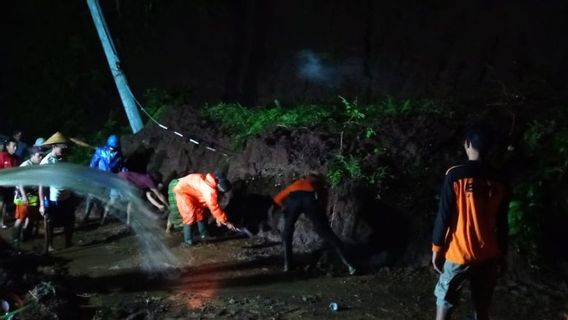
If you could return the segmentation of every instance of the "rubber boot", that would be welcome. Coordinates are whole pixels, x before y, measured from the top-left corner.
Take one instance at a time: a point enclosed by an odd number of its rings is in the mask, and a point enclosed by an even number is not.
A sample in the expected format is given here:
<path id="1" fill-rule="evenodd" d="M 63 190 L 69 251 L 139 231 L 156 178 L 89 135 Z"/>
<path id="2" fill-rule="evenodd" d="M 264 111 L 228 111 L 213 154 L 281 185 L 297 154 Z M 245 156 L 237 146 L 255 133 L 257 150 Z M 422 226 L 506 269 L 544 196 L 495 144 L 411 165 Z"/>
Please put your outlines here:
<path id="1" fill-rule="evenodd" d="M 192 225 L 188 224 L 183 224 L 183 244 L 186 246 L 190 246 L 193 244 L 192 241 Z"/>
<path id="2" fill-rule="evenodd" d="M 197 223 L 198 229 L 200 236 L 201 240 L 205 240 L 208 238 L 208 234 L 206 229 L 206 225 L 204 221 L 200 221 L 198 222 Z"/>

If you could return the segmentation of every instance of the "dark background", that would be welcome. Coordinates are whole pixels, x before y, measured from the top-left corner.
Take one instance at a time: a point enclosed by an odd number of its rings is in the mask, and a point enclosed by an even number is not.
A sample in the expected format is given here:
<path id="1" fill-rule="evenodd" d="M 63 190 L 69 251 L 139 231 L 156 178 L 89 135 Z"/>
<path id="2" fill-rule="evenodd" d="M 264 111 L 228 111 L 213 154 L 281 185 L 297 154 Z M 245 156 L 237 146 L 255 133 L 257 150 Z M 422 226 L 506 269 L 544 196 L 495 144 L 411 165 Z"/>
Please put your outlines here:
<path id="1" fill-rule="evenodd" d="M 134 92 L 141 100 L 149 87 L 186 93 L 192 104 L 223 101 L 237 101 L 247 105 L 263 105 L 278 99 L 284 103 L 337 101 L 338 94 L 372 103 L 387 96 L 420 97 L 466 102 L 472 104 L 531 97 L 559 100 L 566 96 L 568 6 L 565 1 L 482 1 L 466 2 L 444 1 L 302 1 L 226 0 L 102 0 L 101 4 L 126 74 Z M 29 141 L 39 135 L 48 136 L 58 129 L 76 135 L 99 129 L 112 109 L 124 119 L 121 104 L 85 1 L 55 1 L 23 0 L 3 2 L 0 24 L 0 132 L 7 133 L 17 127 L 23 128 Z"/>

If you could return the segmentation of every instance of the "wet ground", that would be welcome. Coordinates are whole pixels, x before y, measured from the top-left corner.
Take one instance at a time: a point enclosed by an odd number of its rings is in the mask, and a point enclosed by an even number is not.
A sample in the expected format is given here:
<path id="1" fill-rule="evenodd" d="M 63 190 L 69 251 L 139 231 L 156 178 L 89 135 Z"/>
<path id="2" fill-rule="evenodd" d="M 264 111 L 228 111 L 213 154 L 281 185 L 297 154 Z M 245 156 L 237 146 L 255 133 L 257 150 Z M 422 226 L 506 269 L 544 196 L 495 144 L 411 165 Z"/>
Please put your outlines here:
<path id="1" fill-rule="evenodd" d="M 313 256 L 302 256 L 301 266 L 289 274 L 281 272 L 280 245 L 257 238 L 250 239 L 237 236 L 224 236 L 188 248 L 180 246 L 181 235 L 178 231 L 164 236 L 168 246 L 179 259 L 181 268 L 179 272 L 170 271 L 163 275 L 141 272 L 141 260 L 134 235 L 120 221 L 113 221 L 100 228 L 94 221 L 80 227 L 74 236 L 74 247 L 59 250 L 51 255 L 55 257 L 37 269 L 47 277 L 54 276 L 77 298 L 73 303 L 79 304 L 80 319 L 433 319 L 434 303 L 432 292 L 437 276 L 428 268 L 384 268 L 374 273 L 350 276 L 339 265 L 321 266 Z M 502 279 L 495 293 L 492 319 L 568 319 L 568 296 L 565 284 L 545 285 Z M 456 319 L 468 319 L 469 306 L 465 290 L 462 304 L 457 310 Z M 37 239 L 24 245 L 24 252 L 41 252 L 41 240 Z M 55 248 L 63 248 L 62 235 L 57 235 Z M 334 301 L 340 309 L 333 312 L 328 306 Z M 8 239 L 9 229 L 1 232 L 4 239 Z"/>

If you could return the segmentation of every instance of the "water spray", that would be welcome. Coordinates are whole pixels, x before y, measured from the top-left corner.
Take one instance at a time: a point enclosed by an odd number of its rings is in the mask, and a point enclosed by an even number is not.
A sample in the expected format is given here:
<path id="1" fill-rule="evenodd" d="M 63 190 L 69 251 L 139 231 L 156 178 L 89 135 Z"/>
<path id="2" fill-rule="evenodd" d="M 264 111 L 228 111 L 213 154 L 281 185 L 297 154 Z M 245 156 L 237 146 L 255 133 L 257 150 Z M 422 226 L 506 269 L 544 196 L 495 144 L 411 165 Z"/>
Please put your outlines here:
<path id="1" fill-rule="evenodd" d="M 81 195 L 90 195 L 104 202 L 108 202 L 108 196 L 111 189 L 118 190 L 122 198 L 124 202 L 118 201 L 114 206 L 115 209 L 126 210 L 126 202 L 130 202 L 132 206 L 131 226 L 139 243 L 142 256 L 142 269 L 152 273 L 160 272 L 179 267 L 179 261 L 171 252 L 161 239 L 162 234 L 157 222 L 158 218 L 141 198 L 139 190 L 126 181 L 120 178 L 114 174 L 74 164 L 64 163 L 58 163 L 48 165 L 20 167 L 0 170 L 0 186 L 35 186 L 39 185 L 46 186 L 56 186 L 60 188 L 67 189 Z"/>

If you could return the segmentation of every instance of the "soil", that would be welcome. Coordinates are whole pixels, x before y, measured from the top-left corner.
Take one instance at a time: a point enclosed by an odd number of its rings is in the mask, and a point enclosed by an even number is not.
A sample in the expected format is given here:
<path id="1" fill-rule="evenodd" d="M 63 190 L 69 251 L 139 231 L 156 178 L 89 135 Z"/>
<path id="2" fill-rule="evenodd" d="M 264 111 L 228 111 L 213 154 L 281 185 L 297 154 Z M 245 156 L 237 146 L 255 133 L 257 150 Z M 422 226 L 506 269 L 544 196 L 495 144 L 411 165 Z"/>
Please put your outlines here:
<path id="1" fill-rule="evenodd" d="M 12 276 L 12 282 L 22 281 L 21 287 L 13 284 L 5 288 L 19 288 L 10 293 L 26 301 L 24 287 L 30 283 L 51 282 L 57 288 L 56 295 L 60 295 L 69 311 L 67 315 L 58 314 L 59 318 L 78 319 L 432 319 L 434 315 L 434 299 L 432 293 L 437 276 L 430 268 L 383 268 L 372 272 L 362 270 L 362 274 L 349 276 L 335 258 L 324 251 L 298 257 L 298 267 L 290 273 L 281 272 L 280 244 L 260 237 L 246 238 L 233 234 L 219 234 L 208 241 L 187 248 L 180 245 L 181 234 L 178 230 L 165 236 L 167 245 L 180 260 L 181 270 L 163 275 L 144 273 L 139 268 L 141 258 L 137 250 L 135 237 L 123 223 L 114 220 L 101 228 L 93 221 L 79 227 L 75 234 L 73 247 L 58 250 L 48 258 L 37 257 L 41 250 L 41 238 L 24 243 L 21 255 L 5 247 L 2 266 L 11 277 L 9 265 L 18 265 L 26 275 L 19 278 Z M 568 319 L 568 289 L 565 283 L 548 284 L 527 282 L 502 278 L 494 296 L 493 319 Z M 462 292 L 462 304 L 456 311 L 456 319 L 466 319 L 469 313 L 468 293 Z M 37 315 L 23 312 L 14 319 L 39 319 Z M 62 235 L 55 235 L 55 248 L 63 248 Z M 2 238 L 7 242 L 11 229 L 1 231 Z M 329 306 L 334 301 L 340 308 L 336 311 L 330 310 Z"/>

